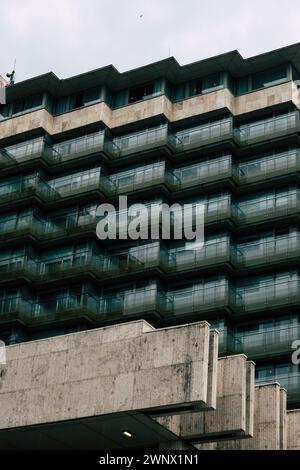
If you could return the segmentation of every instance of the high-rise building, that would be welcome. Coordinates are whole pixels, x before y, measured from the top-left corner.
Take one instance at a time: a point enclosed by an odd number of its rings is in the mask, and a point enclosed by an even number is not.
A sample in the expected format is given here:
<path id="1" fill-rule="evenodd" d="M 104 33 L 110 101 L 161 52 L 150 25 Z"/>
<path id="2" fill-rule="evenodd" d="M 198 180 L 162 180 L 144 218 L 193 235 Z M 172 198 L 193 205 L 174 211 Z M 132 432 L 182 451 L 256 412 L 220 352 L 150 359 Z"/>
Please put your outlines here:
<path id="1" fill-rule="evenodd" d="M 63 342 L 73 333 L 126 323 L 126 328 L 136 328 L 143 319 L 156 329 L 205 321 L 219 331 L 219 358 L 243 353 L 255 363 L 255 384 L 279 382 L 287 391 L 288 409 L 297 409 L 300 404 L 300 369 L 292 354 L 298 346 L 294 341 L 300 339 L 300 221 L 299 217 L 300 125 L 300 44 L 246 59 L 234 51 L 181 67 L 173 57 L 121 74 L 112 65 L 61 81 L 52 72 L 6 87 L 6 104 L 0 105 L 0 338 L 12 351 L 49 344 L 38 340 L 53 337 Z M 120 195 L 128 196 L 128 204 L 143 203 L 149 208 L 173 203 L 204 205 L 204 247 L 196 249 L 179 239 L 98 239 L 96 232 L 99 204 L 109 203 L 118 208 Z"/>

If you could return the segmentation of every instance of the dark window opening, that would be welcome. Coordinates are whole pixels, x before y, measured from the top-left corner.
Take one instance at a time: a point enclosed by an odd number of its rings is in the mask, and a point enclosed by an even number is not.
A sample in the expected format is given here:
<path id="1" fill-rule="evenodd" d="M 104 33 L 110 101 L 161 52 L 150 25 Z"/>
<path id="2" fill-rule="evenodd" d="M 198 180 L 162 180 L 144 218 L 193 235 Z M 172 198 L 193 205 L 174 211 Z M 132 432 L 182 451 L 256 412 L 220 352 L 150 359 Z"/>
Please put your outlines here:
<path id="1" fill-rule="evenodd" d="M 192 96 L 197 95 L 202 93 L 203 85 L 203 83 L 201 79 L 197 79 L 191 83 L 190 90 L 190 96 Z"/>
<path id="2" fill-rule="evenodd" d="M 154 90 L 154 85 L 155 84 L 151 83 L 149 84 L 133 88 L 130 89 L 129 96 L 129 103 L 131 103 L 142 100 L 146 97 L 153 94 Z"/>
<path id="3" fill-rule="evenodd" d="M 84 106 L 84 100 L 83 95 L 84 94 L 80 93 L 74 96 L 74 109 Z"/>

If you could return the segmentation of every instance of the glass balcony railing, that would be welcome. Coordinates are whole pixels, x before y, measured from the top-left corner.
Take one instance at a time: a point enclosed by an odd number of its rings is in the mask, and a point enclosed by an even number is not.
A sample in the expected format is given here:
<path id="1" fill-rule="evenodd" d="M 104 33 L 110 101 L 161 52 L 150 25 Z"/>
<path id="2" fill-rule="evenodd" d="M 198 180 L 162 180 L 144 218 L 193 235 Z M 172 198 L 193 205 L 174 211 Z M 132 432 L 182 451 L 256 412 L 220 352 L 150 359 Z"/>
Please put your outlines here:
<path id="1" fill-rule="evenodd" d="M 93 273 L 98 276 L 112 275 L 118 272 L 117 266 L 114 266 L 108 257 L 88 251 L 80 253 L 49 259 L 50 260 L 40 262 L 39 272 L 42 279 L 51 279 L 51 277 L 65 277 L 71 274 L 73 275 L 77 273 L 81 274 L 88 271 Z"/>
<path id="2" fill-rule="evenodd" d="M 152 128 L 115 138 L 112 142 L 106 142 L 110 149 L 111 157 L 116 158 L 129 155 L 135 153 L 143 152 L 157 148 L 167 147 L 171 152 L 175 153 L 181 141 L 173 134 L 169 130 L 167 125 Z"/>
<path id="3" fill-rule="evenodd" d="M 257 330 L 241 333 L 237 333 L 237 338 L 239 341 L 237 345 L 236 353 L 245 353 L 249 359 L 254 359 L 269 356 L 285 354 L 293 351 L 292 346 L 293 341 L 300 338 L 300 325 L 296 325 L 284 326 L 280 326 L 266 329 L 262 331 Z"/>
<path id="4" fill-rule="evenodd" d="M 68 197 L 73 196 L 90 191 L 98 190 L 107 196 L 115 195 L 116 191 L 115 186 L 111 180 L 107 177 L 99 173 L 97 174 L 92 174 L 85 178 L 76 176 L 72 177 L 73 176 L 68 177 L 65 182 L 58 185 L 50 182 L 50 184 L 61 197 Z"/>
<path id="5" fill-rule="evenodd" d="M 201 268 L 208 266 L 213 266 L 222 263 L 230 263 L 235 264 L 236 262 L 235 250 L 230 245 L 230 239 L 208 244 L 204 244 L 203 248 L 195 250 L 182 249 L 180 250 L 173 250 L 167 253 L 168 259 L 168 270 L 178 272 L 186 271 L 194 269 Z"/>
<path id="6" fill-rule="evenodd" d="M 263 158 L 240 164 L 238 167 L 238 178 L 241 184 L 249 183 L 272 178 L 300 171 L 300 151 L 295 149 L 296 150 L 290 150 L 284 153 L 276 154 L 267 158 Z"/>
<path id="7" fill-rule="evenodd" d="M 231 155 L 227 155 L 220 158 L 217 158 L 199 163 L 195 165 L 190 165 L 174 170 L 174 177 L 175 177 L 173 185 L 175 190 L 184 189 L 198 185 L 196 186 L 225 179 L 226 178 L 231 178 L 237 181 L 238 173 L 236 167 L 232 165 L 232 159 Z"/>
<path id="8" fill-rule="evenodd" d="M 97 317 L 98 311 L 98 299 L 88 292 L 80 294 L 75 294 L 71 293 L 58 295 L 46 296 L 40 299 L 34 306 L 32 310 L 31 319 L 32 323 L 40 324 L 48 322 L 64 320 L 76 317 L 86 317 L 92 320 Z"/>
<path id="9" fill-rule="evenodd" d="M 32 302 L 24 297 L 19 295 L 14 296 L 9 296 L 4 298 L 0 298 L 0 323 L 6 323 L 17 320 L 25 323 L 26 322 L 30 321 L 32 313 Z"/>
<path id="10" fill-rule="evenodd" d="M 131 291 L 121 292 L 111 296 L 106 296 L 99 300 L 99 313 L 98 320 L 104 319 L 108 320 L 123 317 L 139 316 L 142 315 L 151 314 L 163 316 L 168 313 L 168 306 L 171 301 L 164 292 L 161 291 L 156 288 L 151 288 L 147 289 L 138 289 Z"/>
<path id="11" fill-rule="evenodd" d="M 271 196 L 262 200 L 254 200 L 245 204 L 240 202 L 238 214 L 239 222 L 242 225 L 250 223 L 254 223 L 285 216 L 298 214 L 299 210 L 300 196 L 299 192 L 296 190 L 283 195 Z"/>
<path id="12" fill-rule="evenodd" d="M 173 300 L 170 306 L 170 314 L 175 316 L 188 315 L 190 314 L 214 311 L 218 309 L 235 308 L 235 299 L 236 295 L 233 289 L 225 282 L 221 283 L 210 286 L 209 284 L 201 286 L 190 293 L 180 292 L 175 292 L 171 295 Z M 171 294 L 169 294 L 170 298 Z"/>
<path id="13" fill-rule="evenodd" d="M 24 273 L 36 277 L 38 273 L 38 267 L 39 265 L 38 260 L 31 257 L 27 255 L 23 255 L 5 259 L 0 259 L 0 277 L 2 273 L 7 275 L 11 274 L 15 276 L 18 273 Z"/>
<path id="14" fill-rule="evenodd" d="M 248 312 L 264 310 L 269 310 L 273 308 L 277 308 L 286 306 L 297 305 L 300 300 L 300 282 L 299 279 L 290 280 L 273 283 L 263 286 L 257 285 L 253 285 L 237 288 L 236 307 L 237 312 Z"/>
<path id="15" fill-rule="evenodd" d="M 0 168 L 7 166 L 32 160 L 40 158 L 44 160 L 48 164 L 55 164 L 60 161 L 60 157 L 58 153 L 53 149 L 44 137 L 40 137 L 35 139 L 29 140 L 21 143 L 8 146 L 4 148 L 0 148 Z"/>
<path id="16" fill-rule="evenodd" d="M 32 233 L 36 235 L 43 234 L 44 230 L 45 223 L 36 217 L 32 215 L 26 215 L 19 217 L 12 217 L 0 222 L 0 239 L 5 239 L 14 236 L 23 236 L 28 233 Z"/>
<path id="17" fill-rule="evenodd" d="M 242 126 L 238 129 L 236 129 L 236 136 L 239 141 L 240 145 L 248 145 L 265 140 L 265 139 L 272 138 L 281 137 L 300 130 L 299 121 L 299 112 L 295 111 L 288 114 L 281 115 L 271 118 L 255 122 Z"/>
<path id="18" fill-rule="evenodd" d="M 96 229 L 97 221 L 95 215 L 91 213 L 74 214 L 70 213 L 71 214 L 65 214 L 53 217 L 49 223 L 49 226 L 46 231 L 48 232 L 50 236 L 55 233 L 56 228 L 61 233 L 66 235 L 72 233 L 79 233 L 85 231 L 91 230 L 95 231 Z"/>
<path id="19" fill-rule="evenodd" d="M 276 238 L 269 240 L 258 240 L 257 245 L 252 244 L 251 246 L 245 244 L 244 247 L 242 244 L 237 247 L 237 265 L 240 267 L 249 267 L 263 264 L 279 262 L 282 261 L 292 259 L 300 256 L 300 235 L 296 234 L 296 235 L 276 239 Z"/>
<path id="20" fill-rule="evenodd" d="M 165 165 L 163 161 L 163 163 L 147 167 L 137 168 L 129 172 L 113 175 L 109 178 L 113 181 L 112 182 L 116 189 L 115 192 L 118 194 L 125 194 L 161 184 L 167 184 L 171 176 L 170 172 L 165 169 Z"/>
<path id="21" fill-rule="evenodd" d="M 0 204 L 2 204 L 10 201 L 35 195 L 41 199 L 45 201 L 51 201 L 59 198 L 59 194 L 44 181 L 40 177 L 36 176 L 21 178 L 17 181 L 7 182 L 0 184 Z"/>
<path id="22" fill-rule="evenodd" d="M 94 133 L 78 137 L 59 143 L 53 145 L 53 152 L 57 154 L 62 162 L 78 158 L 85 156 L 96 154 L 103 152 L 105 148 L 105 131 L 99 131 Z"/>
<path id="23" fill-rule="evenodd" d="M 209 145 L 229 139 L 233 138 L 233 122 L 232 118 L 227 118 L 222 120 L 204 124 L 193 128 L 183 130 L 176 133 L 176 137 L 178 140 L 177 148 L 177 152 L 185 151 L 193 149 L 199 146 Z"/>

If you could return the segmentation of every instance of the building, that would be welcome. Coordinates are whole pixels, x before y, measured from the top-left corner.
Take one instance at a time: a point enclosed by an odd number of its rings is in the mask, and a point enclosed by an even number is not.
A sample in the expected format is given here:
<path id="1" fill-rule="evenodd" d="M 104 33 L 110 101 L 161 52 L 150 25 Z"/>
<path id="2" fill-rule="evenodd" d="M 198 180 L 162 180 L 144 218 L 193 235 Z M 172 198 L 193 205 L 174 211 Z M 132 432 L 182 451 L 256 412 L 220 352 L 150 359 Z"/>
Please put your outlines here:
<path id="1" fill-rule="evenodd" d="M 300 339 L 299 202 L 300 141 L 299 108 L 300 43 L 244 60 L 237 50 L 181 67 L 173 57 L 122 74 L 110 66 L 61 81 L 52 72 L 6 87 L 6 104 L 0 105 L 0 336 L 11 351 L 22 351 L 40 344 L 37 340 L 49 338 L 63 342 L 65 335 L 80 332 L 88 338 L 88 330 L 125 324 L 136 325 L 144 319 L 151 328 L 176 330 L 176 326 L 206 321 L 219 332 L 218 358 L 244 354 L 255 363 L 256 385 L 278 382 L 287 389 L 287 406 L 293 419 L 300 404 L 300 366 L 292 362 L 293 342 Z M 96 235 L 97 205 L 107 202 L 117 206 L 119 195 L 127 195 L 130 203 L 203 203 L 205 207 L 205 244 L 202 250 L 186 249 L 185 240 L 99 240 Z"/>

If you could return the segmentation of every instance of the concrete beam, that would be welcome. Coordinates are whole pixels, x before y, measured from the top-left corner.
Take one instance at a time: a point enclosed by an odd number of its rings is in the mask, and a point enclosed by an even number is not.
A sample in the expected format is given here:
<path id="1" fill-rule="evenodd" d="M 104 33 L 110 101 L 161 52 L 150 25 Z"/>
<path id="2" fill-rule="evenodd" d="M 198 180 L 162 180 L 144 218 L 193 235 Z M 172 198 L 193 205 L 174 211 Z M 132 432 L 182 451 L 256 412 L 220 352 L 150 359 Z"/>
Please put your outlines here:
<path id="1" fill-rule="evenodd" d="M 291 410 L 287 411 L 287 450 L 300 450 L 300 409 L 295 409 L 297 410 Z"/>
<path id="2" fill-rule="evenodd" d="M 209 323 L 203 322 L 156 330 L 145 321 L 136 321 L 63 336 L 9 346 L 7 348 L 7 363 L 0 381 L 0 429 L 54 422 L 135 410 L 143 412 L 164 413 L 192 409 L 211 408 L 216 401 L 212 389 L 216 379 L 216 366 L 209 361 L 216 361 L 217 353 L 217 332 L 210 333 Z"/>
<path id="3" fill-rule="evenodd" d="M 221 441 L 208 444 L 202 444 L 195 446 L 200 450 L 284 450 L 286 447 L 286 431 L 285 426 L 286 404 L 286 391 L 277 383 L 271 384 L 264 384 L 255 386 L 255 397 L 254 428 L 253 437 L 241 440 Z"/>
<path id="4" fill-rule="evenodd" d="M 170 417 L 162 417 L 158 418 L 158 422 L 163 425 L 176 434 L 182 439 L 194 443 L 203 440 L 211 440 L 229 438 L 239 438 L 251 436 L 253 432 L 254 402 L 254 364 L 247 361 L 246 355 L 242 355 L 230 356 L 218 359 L 217 402 L 215 411 L 200 412 L 188 413 L 184 415 L 177 415 Z"/>

